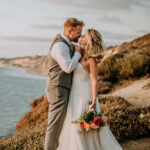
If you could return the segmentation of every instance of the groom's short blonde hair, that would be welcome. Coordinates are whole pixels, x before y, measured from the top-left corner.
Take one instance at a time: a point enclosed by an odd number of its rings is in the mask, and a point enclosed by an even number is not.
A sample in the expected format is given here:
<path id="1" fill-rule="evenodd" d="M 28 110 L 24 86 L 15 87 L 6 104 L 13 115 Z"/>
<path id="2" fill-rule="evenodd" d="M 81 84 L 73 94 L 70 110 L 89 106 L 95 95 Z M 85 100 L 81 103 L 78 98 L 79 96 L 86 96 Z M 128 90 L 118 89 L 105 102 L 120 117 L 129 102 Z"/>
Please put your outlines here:
<path id="1" fill-rule="evenodd" d="M 73 27 L 81 26 L 82 27 L 85 25 L 83 21 L 79 20 L 76 18 L 68 18 L 64 23 L 64 28 Z"/>

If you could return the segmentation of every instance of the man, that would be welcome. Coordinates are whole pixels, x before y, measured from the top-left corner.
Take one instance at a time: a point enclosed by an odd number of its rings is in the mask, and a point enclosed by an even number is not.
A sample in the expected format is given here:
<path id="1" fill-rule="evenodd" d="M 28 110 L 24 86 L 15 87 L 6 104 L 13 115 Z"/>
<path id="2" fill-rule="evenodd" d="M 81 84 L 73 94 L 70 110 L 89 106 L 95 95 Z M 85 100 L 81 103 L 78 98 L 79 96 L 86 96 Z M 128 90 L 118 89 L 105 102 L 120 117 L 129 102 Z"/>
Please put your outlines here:
<path id="1" fill-rule="evenodd" d="M 73 70 L 77 67 L 78 63 L 81 58 L 82 50 L 77 48 L 75 52 L 74 53 L 74 49 L 71 43 L 72 42 L 78 42 L 78 40 L 81 36 L 82 29 L 84 25 L 84 23 L 75 18 L 68 18 L 64 24 L 64 32 L 60 39 L 56 40 L 51 46 L 50 51 L 50 64 L 49 77 L 47 82 L 46 93 L 48 100 L 50 104 L 48 115 L 48 122 L 46 134 L 45 138 L 45 142 L 44 149 L 47 150 L 56 150 L 59 144 L 58 140 L 61 132 L 64 121 L 66 114 L 69 97 L 72 79 L 73 74 Z"/>

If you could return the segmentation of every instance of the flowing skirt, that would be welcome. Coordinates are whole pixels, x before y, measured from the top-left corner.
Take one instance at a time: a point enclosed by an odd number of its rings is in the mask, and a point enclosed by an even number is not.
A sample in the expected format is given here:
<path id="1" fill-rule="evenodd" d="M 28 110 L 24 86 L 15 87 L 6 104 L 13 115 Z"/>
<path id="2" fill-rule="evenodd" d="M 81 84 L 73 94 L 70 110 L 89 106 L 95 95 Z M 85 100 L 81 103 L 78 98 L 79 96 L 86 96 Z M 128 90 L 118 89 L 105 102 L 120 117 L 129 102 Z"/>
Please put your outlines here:
<path id="1" fill-rule="evenodd" d="M 87 132 L 79 133 L 77 132 L 82 129 L 81 128 L 79 124 L 72 124 L 72 121 L 76 120 L 81 117 L 84 113 L 88 111 L 89 107 L 89 101 L 92 100 L 92 92 L 90 78 L 82 72 L 82 74 L 78 74 L 80 73 L 74 75 L 73 82 L 71 90 L 70 95 L 67 112 L 65 121 L 63 127 L 60 137 L 59 142 L 59 146 L 57 150 L 122 150 L 122 149 L 117 141 L 111 132 L 108 126 L 101 127 L 100 131 L 95 130 L 91 130 Z M 97 98 L 96 105 L 96 111 L 100 113 L 100 106 Z"/>

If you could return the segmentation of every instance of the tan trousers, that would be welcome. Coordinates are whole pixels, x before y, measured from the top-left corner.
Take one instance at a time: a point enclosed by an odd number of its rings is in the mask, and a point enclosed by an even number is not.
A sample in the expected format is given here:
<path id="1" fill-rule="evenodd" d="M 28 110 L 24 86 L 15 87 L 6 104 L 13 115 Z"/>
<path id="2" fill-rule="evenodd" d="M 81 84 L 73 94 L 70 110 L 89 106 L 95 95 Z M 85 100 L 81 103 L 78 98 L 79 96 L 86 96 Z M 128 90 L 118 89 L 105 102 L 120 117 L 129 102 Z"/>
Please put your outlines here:
<path id="1" fill-rule="evenodd" d="M 47 86 L 46 90 L 46 94 L 48 99 L 49 104 L 50 103 L 49 107 L 48 118 L 48 123 L 45 138 L 44 150 L 56 150 L 59 144 L 59 138 L 63 125 L 66 114 L 69 97 L 70 90 L 66 88 L 59 86 Z"/>

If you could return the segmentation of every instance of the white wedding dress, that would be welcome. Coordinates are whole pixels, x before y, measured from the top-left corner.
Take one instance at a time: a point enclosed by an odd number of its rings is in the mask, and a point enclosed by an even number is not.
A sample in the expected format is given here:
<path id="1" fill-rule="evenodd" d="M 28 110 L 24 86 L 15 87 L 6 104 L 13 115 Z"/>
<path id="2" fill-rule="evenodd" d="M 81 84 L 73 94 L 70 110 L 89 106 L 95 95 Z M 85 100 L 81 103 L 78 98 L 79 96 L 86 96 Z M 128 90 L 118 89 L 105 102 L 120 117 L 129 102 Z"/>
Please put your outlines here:
<path id="1" fill-rule="evenodd" d="M 70 95 L 67 112 L 66 117 L 60 137 L 59 142 L 59 146 L 56 150 L 122 150 L 122 149 L 119 144 L 115 138 L 112 134 L 108 126 L 107 125 L 101 128 L 100 132 L 91 130 L 91 131 L 86 132 L 79 134 L 78 131 L 82 129 L 81 128 L 79 124 L 73 124 L 70 122 L 76 120 L 79 118 L 86 112 L 88 111 L 88 106 L 89 108 L 88 102 L 93 99 L 92 98 L 92 94 L 91 83 L 89 74 L 83 67 L 81 63 L 80 62 L 74 72 L 73 81 L 71 89 Z M 96 110 L 100 113 L 100 109 L 98 99 L 96 102 Z"/>

